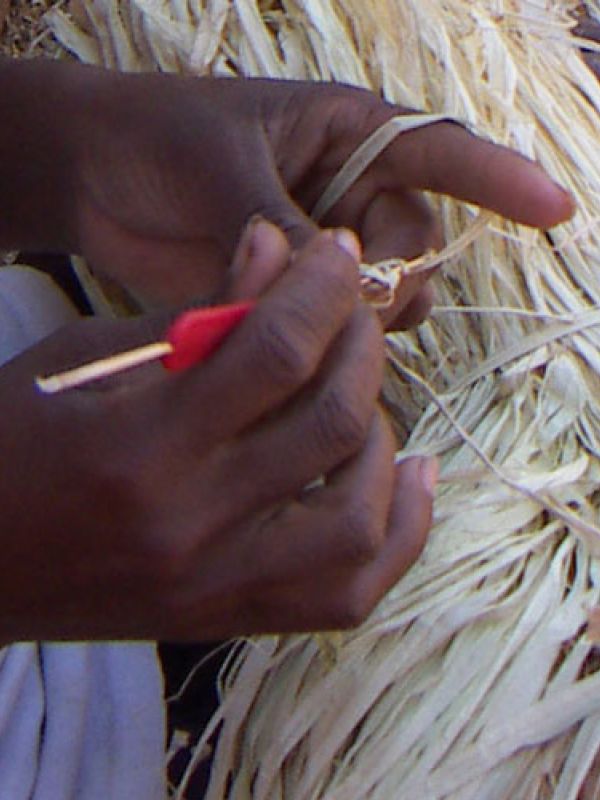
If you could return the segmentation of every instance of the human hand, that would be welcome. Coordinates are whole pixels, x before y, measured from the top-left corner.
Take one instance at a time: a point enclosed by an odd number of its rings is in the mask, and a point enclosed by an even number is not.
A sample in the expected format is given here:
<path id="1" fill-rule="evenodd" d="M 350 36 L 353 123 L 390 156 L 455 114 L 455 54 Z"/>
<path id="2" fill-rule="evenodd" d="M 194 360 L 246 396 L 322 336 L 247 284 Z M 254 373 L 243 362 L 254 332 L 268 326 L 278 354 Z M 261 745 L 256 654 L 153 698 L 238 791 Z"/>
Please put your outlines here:
<path id="1" fill-rule="evenodd" d="M 89 320 L 57 334 L 0 369 L 0 431 L 6 468 L 0 487 L 4 536 L 0 573 L 0 636 L 6 641 L 21 639 L 127 638 L 208 639 L 270 631 L 291 631 L 346 627 L 359 623 L 420 552 L 431 519 L 432 464 L 419 458 L 394 467 L 394 439 L 377 403 L 382 377 L 383 347 L 381 326 L 373 312 L 358 301 L 356 244 L 322 232 L 290 259 L 289 242 L 274 227 L 262 222 L 248 231 L 238 256 L 246 265 L 236 278 L 232 294 L 263 293 L 254 311 L 206 363 L 178 376 L 150 366 L 104 383 L 50 397 L 36 393 L 32 377 L 156 337 L 148 319 L 112 322 Z M 323 485 L 305 488 L 324 475 Z"/>
<path id="2" fill-rule="evenodd" d="M 381 124 L 403 110 L 389 106 L 369 92 L 338 85 L 257 80 L 186 79 L 161 75 L 124 75 L 86 70 L 91 87 L 79 101 L 75 163 L 79 178 L 76 193 L 77 247 L 95 266 L 119 279 L 147 300 L 180 303 L 221 289 L 234 245 L 248 219 L 257 213 L 282 227 L 294 247 L 304 244 L 317 229 L 307 214 L 349 155 Z M 368 263 L 390 257 L 412 258 L 442 243 L 438 223 L 419 190 L 430 190 L 472 202 L 529 225 L 549 227 L 569 217 L 573 210 L 572 199 L 547 178 L 540 168 L 515 153 L 477 138 L 456 124 L 442 123 L 401 135 L 364 174 L 323 220 L 325 225 L 353 228 L 362 241 Z M 405 278 L 390 316 L 404 326 L 421 319 L 428 309 L 429 299 L 423 274 Z"/>

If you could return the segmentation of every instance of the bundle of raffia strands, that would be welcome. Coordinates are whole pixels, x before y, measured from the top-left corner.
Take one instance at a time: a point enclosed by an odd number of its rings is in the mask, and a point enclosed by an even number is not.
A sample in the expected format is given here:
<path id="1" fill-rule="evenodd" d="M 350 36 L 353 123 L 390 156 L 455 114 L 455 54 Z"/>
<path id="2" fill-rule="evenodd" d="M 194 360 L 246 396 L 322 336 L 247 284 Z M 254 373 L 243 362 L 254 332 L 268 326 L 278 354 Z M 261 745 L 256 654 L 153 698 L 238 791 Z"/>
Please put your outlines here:
<path id="1" fill-rule="evenodd" d="M 213 731 L 220 728 L 208 797 L 265 800 L 543 800 L 599 800 L 600 728 L 600 540 L 600 85 L 582 61 L 572 30 L 577 3 L 560 0 L 308 0 L 79 0 L 70 12 L 53 11 L 48 21 L 62 45 L 83 60 L 127 70 L 156 69 L 193 73 L 342 81 L 374 88 L 396 103 L 458 118 L 483 135 L 537 159 L 574 194 L 580 209 L 573 221 L 545 235 L 492 217 L 479 222 L 474 209 L 444 199 L 439 206 L 449 243 L 471 229 L 476 240 L 446 260 L 436 281 L 439 304 L 418 331 L 389 337 L 390 364 L 386 398 L 404 442 L 400 455 L 437 454 L 443 463 L 432 536 L 423 557 L 359 630 L 340 635 L 271 637 L 239 643 L 222 676 L 222 702 L 197 750 L 200 758 Z M 600 15 L 597 0 L 587 10 Z M 186 780 L 175 794 L 183 798 Z"/>

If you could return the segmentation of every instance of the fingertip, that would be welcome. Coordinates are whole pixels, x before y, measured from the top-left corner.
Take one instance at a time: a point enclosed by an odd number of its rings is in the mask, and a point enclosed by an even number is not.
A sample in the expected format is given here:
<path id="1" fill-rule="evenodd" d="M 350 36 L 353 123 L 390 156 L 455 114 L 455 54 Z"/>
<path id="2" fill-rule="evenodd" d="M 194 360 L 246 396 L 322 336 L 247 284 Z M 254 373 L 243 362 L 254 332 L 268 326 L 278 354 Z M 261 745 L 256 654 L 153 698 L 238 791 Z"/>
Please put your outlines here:
<path id="1" fill-rule="evenodd" d="M 418 559 L 426 543 L 432 520 L 435 491 L 439 473 L 439 466 L 436 458 L 428 457 L 414 457 L 400 463 L 396 468 L 396 493 L 393 516 L 393 523 L 397 530 L 401 532 L 402 542 L 402 557 L 407 568 Z"/>
<path id="2" fill-rule="evenodd" d="M 523 157 L 511 153 L 511 157 L 519 157 L 520 163 L 513 162 L 513 169 L 508 169 L 504 177 L 497 176 L 498 187 L 504 181 L 504 192 L 498 194 L 504 198 L 498 210 L 506 216 L 521 224 L 542 229 L 547 229 L 566 221 L 572 217 L 576 209 L 575 199 L 567 190 L 551 179 L 542 166 Z"/>
<path id="3" fill-rule="evenodd" d="M 333 231 L 333 237 L 336 243 L 340 247 L 359 265 L 362 260 L 362 248 L 361 243 L 357 235 L 351 230 L 347 228 L 338 228 Z"/>
<path id="4" fill-rule="evenodd" d="M 543 229 L 549 228 L 567 220 L 573 215 L 576 207 L 572 195 L 552 180 L 541 165 L 512 149 L 483 139 L 455 124 L 439 123 L 412 134 L 389 151 L 397 157 L 392 167 L 402 175 L 403 187 L 426 189 L 486 208 L 518 223 Z M 382 160 L 380 168 L 391 167 Z"/>
<path id="5" fill-rule="evenodd" d="M 439 463 L 436 457 L 411 457 L 397 464 L 396 469 L 399 493 L 406 495 L 416 494 L 425 497 L 428 502 L 433 500 L 439 474 Z"/>
<path id="6" fill-rule="evenodd" d="M 291 250 L 286 236 L 278 226 L 257 215 L 249 221 L 240 241 L 231 269 L 231 299 L 256 297 L 264 293 L 284 270 L 288 263 Z"/>
<path id="7" fill-rule="evenodd" d="M 290 250 L 290 246 L 284 232 L 275 224 L 265 219 L 259 218 L 254 227 L 249 256 L 250 260 L 257 261 L 264 259 L 268 261 L 281 261 L 283 256 L 289 257 Z"/>
<path id="8" fill-rule="evenodd" d="M 577 203 L 573 195 L 555 183 L 553 183 L 551 195 L 548 199 L 548 217 L 543 227 L 549 228 L 567 221 L 572 218 L 577 209 Z"/>

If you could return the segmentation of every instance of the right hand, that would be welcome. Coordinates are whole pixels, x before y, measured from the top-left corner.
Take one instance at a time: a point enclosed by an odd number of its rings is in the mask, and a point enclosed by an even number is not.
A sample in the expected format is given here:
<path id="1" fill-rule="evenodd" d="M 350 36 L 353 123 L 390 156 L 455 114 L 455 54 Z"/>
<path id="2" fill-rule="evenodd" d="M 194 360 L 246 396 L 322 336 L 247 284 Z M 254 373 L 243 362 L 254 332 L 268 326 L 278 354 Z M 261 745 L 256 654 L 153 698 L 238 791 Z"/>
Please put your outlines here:
<path id="1" fill-rule="evenodd" d="M 359 300 L 357 259 L 337 243 L 331 231 L 319 234 L 290 259 L 289 243 L 277 229 L 265 223 L 256 227 L 245 259 L 261 267 L 243 272 L 231 295 L 263 293 L 255 310 L 207 362 L 181 375 L 166 374 L 160 367 L 147 367 L 104 383 L 47 397 L 35 390 L 32 378 L 152 339 L 148 319 L 113 322 L 89 320 L 57 334 L 0 369 L 0 434 L 5 468 L 0 487 L 3 532 L 0 565 L 0 635 L 7 641 L 34 639 L 153 638 L 167 640 L 209 640 L 244 634 L 343 628 L 360 623 L 419 554 L 431 522 L 431 464 L 418 458 L 394 466 L 395 441 L 377 402 L 383 373 L 383 334 L 377 316 Z M 306 488 L 322 475 L 324 484 Z"/>

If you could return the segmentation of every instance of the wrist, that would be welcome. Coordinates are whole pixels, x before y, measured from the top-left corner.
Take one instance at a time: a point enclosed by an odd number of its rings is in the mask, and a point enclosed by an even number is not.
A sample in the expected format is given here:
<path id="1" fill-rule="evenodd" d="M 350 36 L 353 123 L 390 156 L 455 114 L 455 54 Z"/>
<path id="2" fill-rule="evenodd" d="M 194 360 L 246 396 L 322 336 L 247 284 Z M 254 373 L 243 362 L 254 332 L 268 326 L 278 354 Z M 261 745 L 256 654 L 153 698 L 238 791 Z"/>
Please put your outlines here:
<path id="1" fill-rule="evenodd" d="M 78 107 L 87 92 L 89 101 L 90 84 L 97 72 L 70 63 L 40 60 L 25 61 L 0 60 L 0 207 L 0 249 L 23 249 L 65 252 L 72 250 L 76 239 L 74 227 L 74 211 L 77 165 L 77 139 L 80 111 Z"/>

